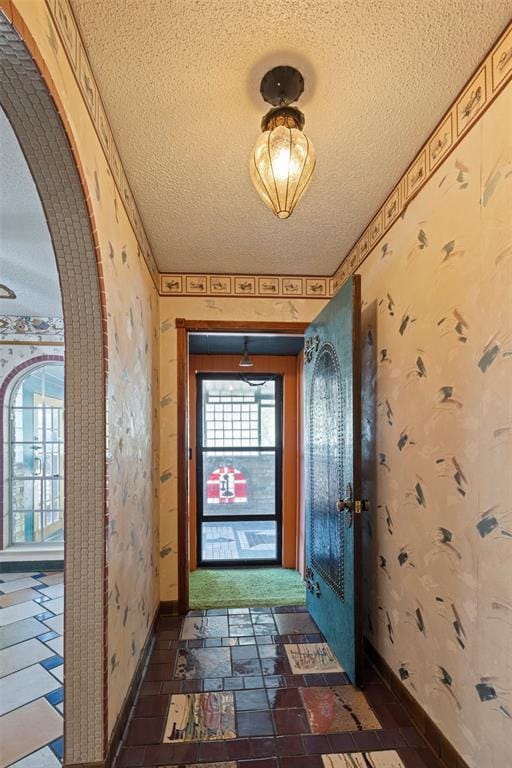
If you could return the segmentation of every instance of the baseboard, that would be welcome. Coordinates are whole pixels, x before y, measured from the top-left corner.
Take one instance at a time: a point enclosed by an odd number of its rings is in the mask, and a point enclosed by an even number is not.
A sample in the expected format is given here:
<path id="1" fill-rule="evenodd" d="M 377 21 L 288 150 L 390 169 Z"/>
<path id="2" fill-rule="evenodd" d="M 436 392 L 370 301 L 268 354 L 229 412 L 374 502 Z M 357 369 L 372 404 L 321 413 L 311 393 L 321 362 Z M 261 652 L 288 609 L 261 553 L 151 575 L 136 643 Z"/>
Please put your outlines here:
<path id="1" fill-rule="evenodd" d="M 367 638 L 364 639 L 365 651 L 388 687 L 391 689 L 431 748 L 447 768 L 470 768 L 458 753 L 438 727 L 421 706 Z"/>
<path id="2" fill-rule="evenodd" d="M 159 611 L 160 615 L 178 615 L 179 612 L 178 607 L 178 600 L 172 601 L 160 601 L 160 607 Z"/>
<path id="3" fill-rule="evenodd" d="M 39 560 L 35 561 L 25 560 L 16 560 L 14 561 L 4 562 L 0 561 L 0 573 L 33 572 L 37 573 L 55 571 L 63 571 L 64 567 L 64 560 Z"/>
<path id="4" fill-rule="evenodd" d="M 134 674 L 112 732 L 109 743 L 106 756 L 103 763 L 91 764 L 90 768 L 111 768 L 113 764 L 120 746 L 125 728 L 129 720 L 130 714 L 136 698 L 154 643 L 156 626 L 160 611 L 158 607 L 154 616 L 142 651 Z M 68 768 L 79 768 L 74 766 L 67 767 Z M 82 768 L 89 768 L 87 764 Z"/>

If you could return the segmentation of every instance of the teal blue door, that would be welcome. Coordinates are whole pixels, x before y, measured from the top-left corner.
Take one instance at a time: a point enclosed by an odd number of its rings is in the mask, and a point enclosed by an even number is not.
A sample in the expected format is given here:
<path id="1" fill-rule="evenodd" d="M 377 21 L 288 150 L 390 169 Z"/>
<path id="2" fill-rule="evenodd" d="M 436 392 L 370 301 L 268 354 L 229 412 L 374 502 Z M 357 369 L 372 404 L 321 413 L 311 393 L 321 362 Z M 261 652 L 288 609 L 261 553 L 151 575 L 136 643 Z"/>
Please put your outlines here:
<path id="1" fill-rule="evenodd" d="M 361 494 L 360 321 L 360 277 L 354 275 L 344 285 L 308 328 L 305 335 L 305 421 L 304 428 L 305 466 L 307 607 L 353 684 L 360 685 L 361 657 L 360 605 Z"/>

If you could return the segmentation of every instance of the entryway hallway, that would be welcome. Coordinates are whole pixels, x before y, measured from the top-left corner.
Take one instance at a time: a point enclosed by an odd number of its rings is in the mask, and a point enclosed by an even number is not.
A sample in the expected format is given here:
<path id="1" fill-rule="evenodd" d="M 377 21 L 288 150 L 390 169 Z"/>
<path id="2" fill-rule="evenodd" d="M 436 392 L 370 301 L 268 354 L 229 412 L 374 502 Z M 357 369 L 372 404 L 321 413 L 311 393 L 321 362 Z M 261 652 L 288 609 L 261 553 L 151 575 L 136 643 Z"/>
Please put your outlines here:
<path id="1" fill-rule="evenodd" d="M 353 688 L 303 605 L 282 607 L 193 610 L 184 617 L 162 615 L 159 619 L 155 643 L 118 759 L 118 768 L 134 768 L 157 765 L 212 768 L 441 768 L 441 764 L 427 747 L 409 717 L 368 662 L 362 691 Z"/>

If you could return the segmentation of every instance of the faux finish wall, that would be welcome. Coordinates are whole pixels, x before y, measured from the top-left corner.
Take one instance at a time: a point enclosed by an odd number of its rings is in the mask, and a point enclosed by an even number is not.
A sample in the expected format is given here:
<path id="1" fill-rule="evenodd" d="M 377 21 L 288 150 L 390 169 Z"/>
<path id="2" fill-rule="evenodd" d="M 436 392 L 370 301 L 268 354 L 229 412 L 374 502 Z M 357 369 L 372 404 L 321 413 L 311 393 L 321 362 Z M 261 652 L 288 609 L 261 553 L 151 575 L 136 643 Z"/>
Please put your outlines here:
<path id="1" fill-rule="evenodd" d="M 366 583 L 365 634 L 472 768 L 501 768 L 510 764 L 512 737 L 512 599 L 511 574 L 512 552 L 512 232 L 512 88 L 510 84 L 441 167 L 362 265 L 364 361 L 363 424 L 366 490 L 372 509 L 366 520 L 364 568 Z"/>
<path id="2" fill-rule="evenodd" d="M 107 395 L 107 486 L 108 524 L 106 553 L 108 588 L 106 619 L 107 623 L 108 685 L 106 707 L 109 716 L 105 726 L 107 739 L 111 733 L 128 689 L 158 605 L 157 547 L 158 523 L 154 498 L 154 468 L 158 467 L 157 409 L 152 397 L 158 390 L 158 303 L 156 290 L 139 248 L 135 235 L 78 85 L 63 43 L 46 3 L 29 0 L 17 0 L 12 5 L 19 13 L 44 61 L 44 72 L 53 82 L 54 93 L 60 100 L 74 140 L 94 216 L 100 260 L 103 268 L 108 350 Z M 77 71 L 92 94 L 94 111 L 100 108 L 81 50 Z M 57 2 L 62 28 L 71 30 L 71 19 L 62 17 L 66 7 Z M 66 558 L 81 557 L 83 553 L 66 550 Z M 71 47 L 71 57 L 78 54 L 76 36 Z M 67 355 L 80 354 L 80 349 L 67 349 Z M 83 631 L 88 633 L 87 616 L 83 616 Z M 81 664 L 77 657 L 68 663 Z M 83 382 L 86 397 L 88 382 Z M 85 668 L 82 679 L 88 679 Z M 73 651 L 66 645 L 66 654 Z"/>
<path id="3" fill-rule="evenodd" d="M 160 503 L 160 593 L 161 601 L 172 601 L 178 598 L 177 567 L 178 563 L 177 552 L 177 405 L 176 401 L 177 381 L 177 361 L 175 321 L 177 317 L 192 320 L 213 320 L 249 322 L 264 321 L 308 322 L 314 318 L 325 304 L 325 300 L 308 299 L 192 298 L 160 297 L 160 476 L 159 481 Z"/>

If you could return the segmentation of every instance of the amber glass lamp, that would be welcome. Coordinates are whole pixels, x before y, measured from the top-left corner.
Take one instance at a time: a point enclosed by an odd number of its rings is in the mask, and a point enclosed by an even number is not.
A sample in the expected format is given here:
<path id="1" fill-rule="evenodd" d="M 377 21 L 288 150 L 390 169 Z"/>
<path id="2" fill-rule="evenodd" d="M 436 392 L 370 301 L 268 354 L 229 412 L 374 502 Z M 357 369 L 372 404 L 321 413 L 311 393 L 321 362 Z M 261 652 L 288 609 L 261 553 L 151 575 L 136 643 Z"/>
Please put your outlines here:
<path id="1" fill-rule="evenodd" d="M 315 152 L 311 140 L 303 133 L 304 115 L 298 109 L 288 105 L 298 99 L 304 88 L 304 81 L 300 72 L 292 67 L 276 67 L 265 75 L 261 84 L 261 92 L 263 99 L 274 106 L 262 119 L 261 127 L 263 132 L 258 139 L 251 157 L 250 166 L 251 179 L 260 197 L 272 210 L 278 218 L 285 219 L 290 216 L 309 185 L 315 166 Z"/>

